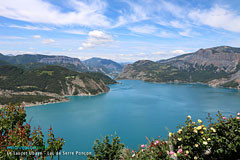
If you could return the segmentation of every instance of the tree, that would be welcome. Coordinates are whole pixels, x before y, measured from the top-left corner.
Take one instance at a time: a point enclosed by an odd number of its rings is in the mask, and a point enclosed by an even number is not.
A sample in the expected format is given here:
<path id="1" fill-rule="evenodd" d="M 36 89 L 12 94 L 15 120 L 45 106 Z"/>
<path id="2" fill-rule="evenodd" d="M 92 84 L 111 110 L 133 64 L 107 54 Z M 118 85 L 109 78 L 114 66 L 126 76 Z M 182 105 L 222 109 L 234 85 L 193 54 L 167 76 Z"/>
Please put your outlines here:
<path id="1" fill-rule="evenodd" d="M 0 108 L 0 159 L 10 160 L 11 159 L 46 159 L 47 156 L 49 156 L 49 152 L 53 153 L 52 157 L 57 154 L 57 152 L 61 151 L 63 146 L 65 142 L 61 137 L 56 139 L 53 133 L 52 128 L 50 128 L 48 136 L 47 145 L 45 143 L 43 134 L 40 127 L 36 128 L 31 132 L 31 127 L 26 121 L 26 114 L 24 106 L 14 105 L 7 105 Z"/>
<path id="2" fill-rule="evenodd" d="M 95 142 L 93 148 L 94 152 L 94 156 L 92 155 L 89 156 L 88 159 L 93 160 L 98 160 L 103 159 L 110 160 L 116 160 L 121 159 L 122 151 L 124 147 L 124 144 L 120 143 L 120 139 L 115 132 L 115 136 L 111 136 L 112 138 L 112 143 L 110 143 L 109 137 L 107 134 L 101 143 L 99 139 L 98 138 Z"/>

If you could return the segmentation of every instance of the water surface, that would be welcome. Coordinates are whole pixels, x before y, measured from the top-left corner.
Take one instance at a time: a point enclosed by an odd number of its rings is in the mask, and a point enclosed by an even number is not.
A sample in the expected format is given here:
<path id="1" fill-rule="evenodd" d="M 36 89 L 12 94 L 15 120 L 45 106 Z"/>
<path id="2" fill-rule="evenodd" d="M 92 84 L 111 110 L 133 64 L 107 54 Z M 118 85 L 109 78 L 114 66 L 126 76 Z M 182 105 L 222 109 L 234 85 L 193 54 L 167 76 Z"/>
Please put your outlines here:
<path id="1" fill-rule="evenodd" d="M 167 137 L 168 129 L 175 132 L 177 124 L 182 124 L 185 120 L 187 115 L 191 115 L 193 119 L 200 119 L 205 120 L 209 112 L 214 116 L 219 110 L 227 116 L 240 112 L 240 92 L 234 89 L 212 88 L 207 86 L 196 84 L 163 84 L 149 83 L 136 80 L 121 80 L 122 84 L 110 85 L 111 90 L 108 93 L 96 96 L 79 97 L 77 96 L 70 97 L 70 102 L 44 105 L 27 108 L 27 119 L 31 121 L 31 126 L 36 126 L 40 125 L 46 135 L 48 127 L 51 125 L 56 135 L 63 137 L 66 141 L 63 151 L 74 151 L 87 152 L 92 151 L 92 146 L 95 140 L 109 134 L 114 134 L 116 131 L 120 137 L 122 142 L 128 147 L 137 148 L 140 144 L 147 143 L 145 136 L 157 138 L 158 136 Z M 82 159 L 83 157 L 64 156 L 60 159 Z"/>

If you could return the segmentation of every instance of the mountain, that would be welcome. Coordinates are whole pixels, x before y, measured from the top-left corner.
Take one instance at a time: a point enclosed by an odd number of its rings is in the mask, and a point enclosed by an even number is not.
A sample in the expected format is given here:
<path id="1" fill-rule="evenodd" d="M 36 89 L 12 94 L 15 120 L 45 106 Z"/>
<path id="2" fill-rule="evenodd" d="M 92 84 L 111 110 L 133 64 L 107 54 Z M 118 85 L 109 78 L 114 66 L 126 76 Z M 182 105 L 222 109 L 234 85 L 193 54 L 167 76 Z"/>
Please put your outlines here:
<path id="1" fill-rule="evenodd" d="M 240 89 L 240 48 L 236 48 L 227 46 L 221 46 L 219 47 L 209 48 L 205 49 L 201 49 L 193 53 L 186 54 L 165 60 L 162 60 L 155 62 L 147 60 L 138 61 L 123 68 L 123 72 L 116 79 L 137 79 L 147 81 L 156 82 L 193 83 L 204 83 L 208 84 L 212 86 L 218 86 L 236 88 Z"/>
<path id="2" fill-rule="evenodd" d="M 9 63 L 5 61 L 1 60 L 0 61 L 0 66 L 5 65 L 9 65 Z"/>
<path id="3" fill-rule="evenodd" d="M 118 63 L 111 60 L 98 58 L 94 57 L 94 58 L 89 59 L 82 62 L 87 66 L 88 66 L 90 71 L 101 72 L 105 74 L 116 74 L 121 72 L 123 68 L 123 66 Z"/>
<path id="4" fill-rule="evenodd" d="M 109 91 L 108 84 L 112 84 L 116 82 L 107 76 L 103 74 L 99 73 L 82 73 L 76 72 L 60 66 L 56 66 L 52 65 L 39 68 L 31 70 L 25 70 L 21 68 L 11 65 L 0 66 L 0 104 L 5 104 L 11 102 L 22 102 L 24 101 L 29 103 L 44 102 L 44 103 L 49 102 L 65 101 L 66 100 L 65 96 L 78 95 L 95 95 L 107 92 Z"/>
<path id="5" fill-rule="evenodd" d="M 57 56 L 39 55 L 41 54 L 33 55 L 28 54 L 13 56 L 8 56 L 1 54 L 0 55 L 0 60 L 6 61 L 7 62 L 11 64 L 18 65 L 24 65 L 25 67 L 29 67 L 28 64 L 29 66 L 34 68 L 36 64 L 38 66 L 41 62 L 41 64 L 54 65 L 58 65 L 71 69 L 71 70 L 83 72 L 84 71 L 88 71 L 88 68 L 77 58 L 73 58 L 65 56 Z"/>

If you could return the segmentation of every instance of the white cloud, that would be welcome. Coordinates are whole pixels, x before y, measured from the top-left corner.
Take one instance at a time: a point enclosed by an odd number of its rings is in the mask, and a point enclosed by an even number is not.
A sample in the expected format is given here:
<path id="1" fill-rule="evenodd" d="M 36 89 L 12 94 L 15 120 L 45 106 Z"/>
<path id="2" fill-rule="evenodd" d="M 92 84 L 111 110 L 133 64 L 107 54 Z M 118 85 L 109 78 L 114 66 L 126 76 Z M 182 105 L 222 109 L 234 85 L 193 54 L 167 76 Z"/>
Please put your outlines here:
<path id="1" fill-rule="evenodd" d="M 178 28 L 186 28 L 186 26 L 178 21 L 174 20 L 175 21 L 170 21 L 170 25 L 173 27 Z"/>
<path id="2" fill-rule="evenodd" d="M 123 10 L 119 13 L 121 14 L 118 18 L 117 22 L 113 27 L 113 28 L 121 26 L 129 23 L 133 23 L 138 22 L 149 19 L 150 17 L 148 16 L 149 12 L 149 5 L 145 5 L 144 1 L 141 2 L 144 4 L 139 4 L 129 1 L 123 1 L 127 4 L 128 4 L 129 9 L 127 10 Z"/>
<path id="3" fill-rule="evenodd" d="M 167 11 L 176 17 L 180 18 L 184 18 L 185 15 L 187 10 L 179 6 L 169 2 L 162 0 L 159 6 L 159 8 L 163 9 L 161 10 L 165 10 Z"/>
<path id="4" fill-rule="evenodd" d="M 149 25 L 145 25 L 143 26 L 139 26 L 129 27 L 128 29 L 133 32 L 147 34 L 151 34 L 157 31 L 157 28 L 155 26 Z"/>
<path id="5" fill-rule="evenodd" d="M 100 0 L 85 1 L 71 0 L 67 2 L 72 11 L 66 12 L 62 12 L 60 7 L 54 5 L 46 1 L 42 0 L 23 0 L 19 1 L 7 0 L 0 0 L 0 16 L 6 17 L 12 19 L 30 22 L 35 23 L 41 23 L 59 25 L 73 25 L 71 24 L 86 26 L 109 26 L 110 24 L 107 19 L 103 14 L 106 7 L 106 3 Z"/>
<path id="6" fill-rule="evenodd" d="M 164 19 L 165 15 L 169 13 L 175 17 L 182 19 L 188 14 L 187 9 L 166 1 L 167 0 L 162 0 L 154 1 L 152 0 L 140 1 L 142 3 L 139 3 L 139 1 L 134 1 L 123 0 L 128 6 L 128 8 L 120 11 L 120 15 L 117 22 L 113 27 L 113 28 L 132 23 L 134 23 L 146 20 L 151 20 L 156 22 Z M 178 27 L 181 25 L 179 24 L 181 23 L 177 24 L 173 20 L 173 25 L 178 25 Z M 165 20 L 169 22 L 169 19 Z"/>
<path id="7" fill-rule="evenodd" d="M 33 54 L 35 53 L 30 51 L 24 50 L 0 50 L 0 53 L 7 55 L 10 54 L 14 55 L 27 54 Z"/>
<path id="8" fill-rule="evenodd" d="M 136 55 L 142 56 L 147 54 L 143 52 L 142 52 L 141 52 Z"/>
<path id="9" fill-rule="evenodd" d="M 152 52 L 153 55 L 160 55 L 164 53 L 163 51 L 159 51 L 155 52 Z"/>
<path id="10" fill-rule="evenodd" d="M 55 40 L 51 39 L 46 39 L 42 40 L 42 43 L 45 44 L 51 44 L 55 42 Z"/>
<path id="11" fill-rule="evenodd" d="M 44 27 L 39 27 L 27 25 L 25 26 L 14 25 L 10 25 L 7 27 L 16 28 L 24 29 L 33 30 L 43 30 L 48 31 L 52 30 L 52 28 Z"/>
<path id="12" fill-rule="evenodd" d="M 88 34 L 84 31 L 80 30 L 65 30 L 62 32 L 73 34 L 81 35 L 85 35 Z"/>
<path id="13" fill-rule="evenodd" d="M 216 5 L 212 8 L 208 10 L 194 10 L 189 13 L 189 17 L 194 21 L 197 23 L 207 25 L 216 28 L 221 28 L 230 31 L 236 32 L 240 32 L 240 15 L 232 11 L 228 10 L 228 8 Z"/>
<path id="14" fill-rule="evenodd" d="M 105 33 L 101 31 L 95 30 L 94 31 L 90 31 L 88 34 L 88 39 L 84 42 L 83 42 L 81 47 L 78 48 L 78 50 L 81 50 L 89 48 L 93 48 L 97 46 L 99 46 L 112 42 L 113 40 L 112 36 Z"/>
<path id="15" fill-rule="evenodd" d="M 183 54 L 187 52 L 183 50 L 173 50 L 171 53 L 178 55 L 179 54 Z"/>
<path id="16" fill-rule="evenodd" d="M 9 39 L 14 40 L 23 39 L 27 39 L 23 37 L 13 36 L 0 36 L 0 39 Z"/>
<path id="17" fill-rule="evenodd" d="M 166 38 L 172 38 L 176 36 L 172 33 L 164 31 L 159 32 L 161 33 L 153 34 L 156 36 Z"/>
<path id="18" fill-rule="evenodd" d="M 186 31 L 179 32 L 179 35 L 186 37 L 192 37 L 191 33 L 190 35 L 190 30 L 184 30 Z"/>
<path id="19" fill-rule="evenodd" d="M 33 35 L 33 38 L 40 39 L 42 37 L 39 35 Z"/>

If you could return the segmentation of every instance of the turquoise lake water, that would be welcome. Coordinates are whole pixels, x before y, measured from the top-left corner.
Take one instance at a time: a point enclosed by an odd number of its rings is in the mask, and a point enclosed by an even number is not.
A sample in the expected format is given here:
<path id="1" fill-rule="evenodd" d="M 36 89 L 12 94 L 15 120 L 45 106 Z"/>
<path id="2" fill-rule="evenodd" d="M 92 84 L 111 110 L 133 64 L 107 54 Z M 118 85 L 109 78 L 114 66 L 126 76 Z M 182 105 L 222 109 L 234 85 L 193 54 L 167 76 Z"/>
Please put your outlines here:
<path id="1" fill-rule="evenodd" d="M 212 88 L 204 85 L 196 84 L 163 84 L 149 83 L 136 80 L 120 80 L 121 84 L 110 85 L 111 90 L 108 93 L 96 96 L 77 97 L 79 96 L 70 97 L 70 102 L 51 104 L 26 108 L 28 122 L 30 121 L 31 126 L 36 126 L 40 125 L 46 135 L 48 129 L 51 125 L 56 136 L 63 137 L 66 141 L 63 151 L 72 151 L 87 152 L 92 151 L 92 146 L 95 140 L 109 134 L 114 134 L 116 131 L 120 137 L 122 142 L 128 147 L 137 149 L 140 144 L 147 144 L 146 136 L 149 138 L 160 136 L 164 138 L 168 135 L 168 129 L 171 131 L 176 131 L 176 126 L 183 123 L 188 115 L 191 115 L 194 120 L 200 119 L 205 120 L 209 112 L 213 117 L 219 110 L 227 116 L 234 115 L 240 111 L 240 92 L 234 89 Z M 84 156 L 61 156 L 61 159 L 84 159 Z"/>

